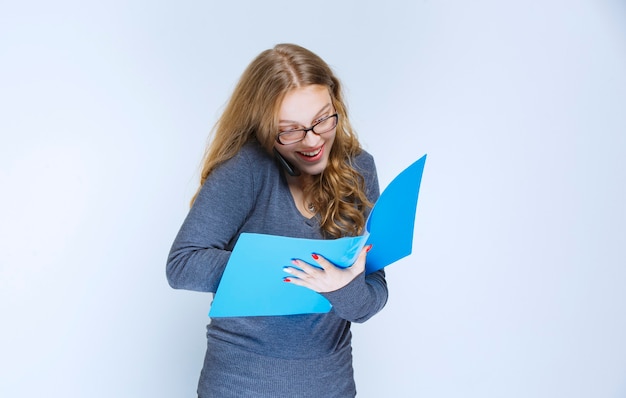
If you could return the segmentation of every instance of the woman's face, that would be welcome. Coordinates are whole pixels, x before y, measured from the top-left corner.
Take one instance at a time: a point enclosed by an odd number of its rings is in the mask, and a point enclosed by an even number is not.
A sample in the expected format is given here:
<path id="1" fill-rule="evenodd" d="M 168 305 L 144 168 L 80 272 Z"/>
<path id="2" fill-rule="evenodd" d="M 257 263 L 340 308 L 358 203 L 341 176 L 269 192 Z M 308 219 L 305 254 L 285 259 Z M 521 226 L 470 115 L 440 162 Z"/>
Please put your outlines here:
<path id="1" fill-rule="evenodd" d="M 322 119 L 335 114 L 328 88 L 322 85 L 310 85 L 288 91 L 282 102 L 279 111 L 279 126 L 280 132 L 296 129 L 308 128 L 317 123 Z M 308 130 L 303 140 L 292 144 L 282 145 L 276 141 L 274 145 L 277 151 L 290 163 L 303 174 L 318 175 L 326 168 L 329 156 L 336 134 L 336 126 L 329 131 L 320 135 Z"/>

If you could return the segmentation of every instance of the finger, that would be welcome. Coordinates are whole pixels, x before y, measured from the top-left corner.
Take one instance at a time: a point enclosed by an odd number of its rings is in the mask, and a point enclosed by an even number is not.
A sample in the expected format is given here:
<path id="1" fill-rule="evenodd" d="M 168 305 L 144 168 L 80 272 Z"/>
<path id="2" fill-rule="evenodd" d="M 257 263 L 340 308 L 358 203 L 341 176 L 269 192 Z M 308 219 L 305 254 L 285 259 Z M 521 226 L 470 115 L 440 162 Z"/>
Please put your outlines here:
<path id="1" fill-rule="evenodd" d="M 296 268 L 290 267 L 283 267 L 283 271 L 291 275 L 296 278 L 301 278 L 306 276 L 306 273 Z"/>
<path id="2" fill-rule="evenodd" d="M 301 260 L 293 259 L 292 262 L 293 266 L 287 266 L 283 268 L 284 272 L 291 274 L 299 278 L 308 278 L 312 276 L 316 271 L 320 271 L 319 268 L 313 266 Z"/>
<path id="3" fill-rule="evenodd" d="M 289 270 L 285 269 L 285 271 L 290 273 L 291 275 L 287 276 L 283 278 L 283 282 L 289 283 L 294 285 L 301 286 L 311 289 L 312 287 L 311 281 L 312 281 L 311 277 L 307 274 L 303 272 L 293 268 L 289 267 Z"/>
<path id="4" fill-rule="evenodd" d="M 302 280 L 296 277 L 290 276 L 291 277 L 287 277 L 283 278 L 283 282 L 289 283 L 300 286 L 304 286 L 304 284 Z"/>
<path id="5" fill-rule="evenodd" d="M 373 244 L 369 244 L 369 245 L 364 246 L 361 251 L 360 256 L 360 257 L 365 258 L 370 251 L 373 247 Z"/>
<path id="6" fill-rule="evenodd" d="M 353 266 L 354 270 L 360 273 L 361 271 L 365 269 L 366 259 L 368 252 L 372 249 L 373 245 L 371 244 L 364 247 L 363 248 L 359 254 L 355 263 Z"/>
<path id="7" fill-rule="evenodd" d="M 283 281 L 290 284 L 303 287 L 310 289 L 312 289 L 312 285 L 305 280 L 290 276 L 285 278 L 284 277 Z"/>
<path id="8" fill-rule="evenodd" d="M 318 263 L 316 264 L 312 264 L 305 261 L 296 259 L 292 260 L 292 262 L 295 266 L 299 268 L 304 272 L 308 274 L 314 274 L 317 272 L 323 271 L 322 265 L 318 262 L 321 258 L 321 256 L 317 255 L 318 260 L 313 257 L 313 259 Z"/>
<path id="9" fill-rule="evenodd" d="M 311 256 L 315 262 L 324 270 L 327 270 L 329 266 L 335 266 L 331 262 L 326 259 L 321 255 L 313 252 Z"/>

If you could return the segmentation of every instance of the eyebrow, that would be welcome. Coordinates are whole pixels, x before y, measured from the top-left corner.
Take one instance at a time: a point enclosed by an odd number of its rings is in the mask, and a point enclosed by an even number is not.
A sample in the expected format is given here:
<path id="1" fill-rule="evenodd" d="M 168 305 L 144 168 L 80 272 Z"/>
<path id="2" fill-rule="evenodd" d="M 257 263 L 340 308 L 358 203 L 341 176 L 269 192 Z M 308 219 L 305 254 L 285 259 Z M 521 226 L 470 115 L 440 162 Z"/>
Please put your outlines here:
<path id="1" fill-rule="evenodd" d="M 328 103 L 314 116 L 313 120 L 317 119 L 320 115 L 327 111 L 331 106 L 333 104 L 329 103 Z M 279 123 L 292 124 L 301 125 L 301 123 L 297 121 L 287 120 L 279 120 Z"/>

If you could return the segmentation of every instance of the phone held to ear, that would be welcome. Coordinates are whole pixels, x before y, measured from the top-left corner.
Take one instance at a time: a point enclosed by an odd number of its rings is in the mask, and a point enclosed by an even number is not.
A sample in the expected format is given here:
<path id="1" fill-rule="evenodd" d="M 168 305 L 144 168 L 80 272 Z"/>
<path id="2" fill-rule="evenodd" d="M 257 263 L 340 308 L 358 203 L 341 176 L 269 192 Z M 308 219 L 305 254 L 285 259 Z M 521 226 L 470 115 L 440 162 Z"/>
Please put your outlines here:
<path id="1" fill-rule="evenodd" d="M 275 156 L 278 161 L 289 175 L 292 176 L 299 176 L 301 172 L 297 169 L 289 162 L 274 148 L 273 151 Z"/>

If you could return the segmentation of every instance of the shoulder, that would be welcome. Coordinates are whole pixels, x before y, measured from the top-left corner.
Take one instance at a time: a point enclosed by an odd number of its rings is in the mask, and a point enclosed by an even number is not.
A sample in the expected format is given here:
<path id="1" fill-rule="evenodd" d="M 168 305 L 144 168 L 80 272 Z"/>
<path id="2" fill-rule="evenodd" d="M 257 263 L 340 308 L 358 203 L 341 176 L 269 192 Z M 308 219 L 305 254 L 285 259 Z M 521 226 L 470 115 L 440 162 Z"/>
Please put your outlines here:
<path id="1" fill-rule="evenodd" d="M 263 181 L 276 169 L 273 160 L 261 146 L 255 141 L 251 141 L 243 146 L 234 156 L 215 167 L 208 176 L 200 190 L 199 197 L 204 196 L 209 196 L 209 191 L 211 196 L 220 195 L 252 195 L 263 185 Z"/>
<path id="2" fill-rule="evenodd" d="M 368 152 L 366 150 L 362 150 L 359 154 L 354 157 L 354 165 L 357 167 L 366 169 L 370 169 L 375 168 L 375 164 L 373 156 Z"/>
<path id="3" fill-rule="evenodd" d="M 380 190 L 375 162 L 373 156 L 368 152 L 362 149 L 361 152 L 352 159 L 352 167 L 363 177 L 365 184 L 365 194 L 372 203 L 376 202 L 380 194 Z"/>
<path id="4" fill-rule="evenodd" d="M 246 174 L 252 176 L 270 168 L 274 166 L 273 158 L 266 152 L 256 140 L 254 140 L 247 143 L 230 159 L 217 166 L 214 172 L 225 172 L 230 174 L 237 173 Z"/>
<path id="5" fill-rule="evenodd" d="M 273 164 L 273 159 L 261 145 L 256 139 L 254 139 L 245 144 L 238 153 L 237 156 L 245 158 L 248 161 L 252 163 L 255 167 L 258 165 L 266 165 Z"/>
<path id="6" fill-rule="evenodd" d="M 374 157 L 370 153 L 364 150 L 360 150 L 362 151 L 352 159 L 352 166 L 367 179 L 377 175 L 376 168 Z"/>

